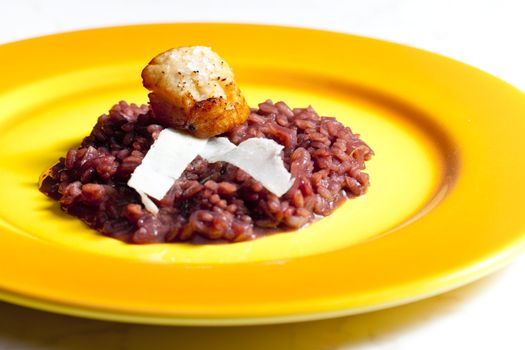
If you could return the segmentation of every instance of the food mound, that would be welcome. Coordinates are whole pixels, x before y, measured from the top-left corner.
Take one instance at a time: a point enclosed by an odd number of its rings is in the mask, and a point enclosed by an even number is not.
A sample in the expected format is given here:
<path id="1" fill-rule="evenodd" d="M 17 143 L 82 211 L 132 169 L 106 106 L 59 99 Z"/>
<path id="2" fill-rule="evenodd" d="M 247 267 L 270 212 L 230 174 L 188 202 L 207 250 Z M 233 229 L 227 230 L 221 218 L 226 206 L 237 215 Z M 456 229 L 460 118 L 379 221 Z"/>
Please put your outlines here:
<path id="1" fill-rule="evenodd" d="M 40 179 L 40 190 L 51 198 L 58 200 L 62 209 L 103 234 L 130 243 L 155 243 L 184 241 L 197 242 L 235 242 L 248 240 L 273 232 L 297 229 L 318 218 L 330 214 L 344 199 L 364 194 L 369 184 L 368 175 L 362 171 L 374 152 L 357 135 L 332 117 L 320 117 L 311 107 L 290 109 L 284 102 L 265 101 L 243 117 L 244 100 L 231 75 L 228 83 L 234 86 L 235 96 L 233 100 L 226 95 L 212 96 L 194 92 L 180 95 L 174 105 L 161 101 L 170 98 L 161 89 L 152 93 L 162 97 L 157 107 L 150 98 L 150 105 L 139 106 L 121 102 L 99 118 L 90 135 L 83 140 L 79 148 L 71 150 Z M 138 179 L 139 168 L 144 170 L 147 157 L 152 164 L 154 153 L 165 152 L 157 142 L 163 133 L 183 129 L 196 136 L 181 136 L 190 138 L 215 136 L 220 131 L 219 137 L 201 141 L 205 144 L 215 142 L 215 159 L 203 150 L 188 164 L 183 163 L 182 174 L 165 176 L 158 179 L 171 179 L 165 193 L 155 194 L 146 190 L 151 183 L 142 184 Z M 272 166 L 282 168 L 281 172 L 272 172 L 276 178 L 288 175 L 281 183 L 287 186 L 276 191 L 274 179 L 259 176 L 259 170 L 242 166 L 269 151 L 265 149 L 239 160 L 232 152 L 239 151 L 246 140 L 267 142 L 276 145 L 272 149 L 277 158 Z M 201 98 L 216 99 L 213 105 L 226 106 L 231 103 L 238 109 L 226 107 L 231 115 L 225 123 L 206 124 L 201 109 L 196 115 L 191 112 L 202 107 Z M 213 118 L 218 119 L 217 110 L 212 109 Z M 158 163 L 149 169 L 162 169 Z M 186 100 L 181 110 L 181 98 Z"/>

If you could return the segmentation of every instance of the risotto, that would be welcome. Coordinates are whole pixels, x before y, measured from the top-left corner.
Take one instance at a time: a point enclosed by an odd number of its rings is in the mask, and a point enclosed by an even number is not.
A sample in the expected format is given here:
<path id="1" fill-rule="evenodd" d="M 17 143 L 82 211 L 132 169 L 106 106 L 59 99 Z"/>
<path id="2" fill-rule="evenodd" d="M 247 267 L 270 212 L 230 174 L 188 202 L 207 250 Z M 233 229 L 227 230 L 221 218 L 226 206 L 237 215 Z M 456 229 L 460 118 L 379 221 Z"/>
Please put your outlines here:
<path id="1" fill-rule="evenodd" d="M 344 199 L 364 194 L 369 184 L 369 176 L 362 171 L 374 152 L 356 134 L 332 117 L 320 117 L 312 107 L 291 109 L 283 102 L 272 103 L 269 99 L 252 110 L 247 120 L 222 134 L 235 144 L 254 137 L 271 139 L 284 147 L 281 155 L 285 166 L 294 180 L 291 188 L 281 198 L 270 192 L 240 168 L 225 162 L 209 163 L 198 155 L 187 167 L 182 175 L 161 200 L 154 200 L 159 209 L 155 215 L 145 209 L 137 192 L 126 184 L 163 128 L 147 105 L 139 106 L 120 102 L 99 118 L 90 135 L 83 140 L 79 148 L 73 149 L 43 176 L 40 183 L 40 191 L 58 201 L 65 212 L 81 219 L 89 226 L 105 235 L 131 243 L 154 243 L 183 241 L 196 242 L 235 242 L 248 240 L 271 233 L 298 229 L 317 219 L 330 214 Z"/>

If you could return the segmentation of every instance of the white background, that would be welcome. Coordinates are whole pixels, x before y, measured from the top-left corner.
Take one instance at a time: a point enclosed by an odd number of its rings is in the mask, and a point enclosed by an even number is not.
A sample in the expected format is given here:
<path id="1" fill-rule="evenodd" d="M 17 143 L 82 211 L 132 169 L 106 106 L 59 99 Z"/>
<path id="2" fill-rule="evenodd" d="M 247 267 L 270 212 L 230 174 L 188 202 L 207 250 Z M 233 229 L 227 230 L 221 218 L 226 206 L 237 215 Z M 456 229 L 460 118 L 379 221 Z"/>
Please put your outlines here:
<path id="1" fill-rule="evenodd" d="M 161 327 L 122 324 L 72 318 L 0 303 L 0 349 L 269 349 L 273 350 L 290 349 L 351 349 L 384 350 L 410 349 L 525 349 L 525 256 L 511 266 L 483 280 L 449 293 L 423 301 L 387 310 L 361 315 L 330 320 L 284 325 L 257 327 L 211 328 Z M 437 52 L 471 64 L 500 77 L 525 90 L 525 7 L 520 0 L 462 1 L 427 1 L 405 0 L 349 1 L 309 0 L 295 1 L 275 0 L 257 1 L 211 0 L 159 1 L 71 1 L 1 0 L 0 5 L 0 43 L 69 30 L 136 23 L 209 21 L 222 22 L 265 23 L 328 29 L 386 39 Z"/>

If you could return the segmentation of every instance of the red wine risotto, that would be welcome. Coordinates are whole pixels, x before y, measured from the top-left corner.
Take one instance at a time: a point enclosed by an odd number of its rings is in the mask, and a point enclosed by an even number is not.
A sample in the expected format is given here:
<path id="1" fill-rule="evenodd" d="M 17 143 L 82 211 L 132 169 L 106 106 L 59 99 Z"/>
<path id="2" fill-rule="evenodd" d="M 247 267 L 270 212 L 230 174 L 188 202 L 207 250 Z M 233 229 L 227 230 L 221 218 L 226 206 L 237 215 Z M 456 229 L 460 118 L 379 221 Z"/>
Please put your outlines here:
<path id="1" fill-rule="evenodd" d="M 99 118 L 90 135 L 83 140 L 79 148 L 73 149 L 44 175 L 40 182 L 40 191 L 58 201 L 65 212 L 81 219 L 88 225 L 105 235 L 130 243 L 195 242 L 235 242 L 249 240 L 266 234 L 298 229 L 318 218 L 329 215 L 346 199 L 364 194 L 369 184 L 369 176 L 362 171 L 374 152 L 356 134 L 332 117 L 321 117 L 311 107 L 290 109 L 284 102 L 273 103 L 269 99 L 253 109 L 245 122 L 230 129 L 223 135 L 236 145 L 250 138 L 268 138 L 285 147 L 281 154 L 285 167 L 292 176 L 293 185 L 281 198 L 269 191 L 240 168 L 225 162 L 209 163 L 198 155 L 186 168 L 181 176 L 161 200 L 153 200 L 160 210 L 155 214 L 145 209 L 138 193 L 127 185 L 128 180 L 164 127 L 155 117 L 149 107 L 121 102 Z"/>

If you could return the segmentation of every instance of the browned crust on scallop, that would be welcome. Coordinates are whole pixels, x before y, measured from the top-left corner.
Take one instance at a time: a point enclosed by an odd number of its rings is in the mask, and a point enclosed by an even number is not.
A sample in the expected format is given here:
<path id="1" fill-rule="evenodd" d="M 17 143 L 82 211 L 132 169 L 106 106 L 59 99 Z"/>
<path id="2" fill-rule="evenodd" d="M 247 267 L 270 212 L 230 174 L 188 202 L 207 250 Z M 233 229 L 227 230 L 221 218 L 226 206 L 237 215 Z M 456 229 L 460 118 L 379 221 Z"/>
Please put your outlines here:
<path id="1" fill-rule="evenodd" d="M 203 138 L 211 137 L 225 132 L 237 125 L 244 123 L 250 114 L 250 110 L 244 98 L 236 85 L 233 83 L 225 87 L 226 99 L 219 97 L 196 102 L 190 110 L 188 115 L 186 129 L 195 136 Z"/>
<path id="2" fill-rule="evenodd" d="M 220 80 L 219 81 L 223 88 L 226 98 L 220 97 L 213 97 L 197 102 L 190 93 L 182 94 L 164 87 L 160 83 L 163 74 L 169 73 L 159 69 L 160 60 L 159 55 L 151 60 L 142 72 L 143 86 L 152 92 L 148 95 L 153 113 L 160 123 L 167 127 L 185 130 L 194 136 L 201 138 L 207 138 L 221 134 L 246 121 L 250 113 L 250 109 L 240 90 L 235 82 L 226 83 Z"/>

